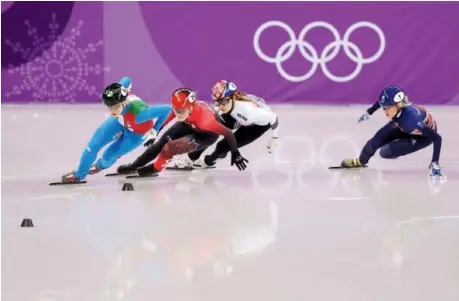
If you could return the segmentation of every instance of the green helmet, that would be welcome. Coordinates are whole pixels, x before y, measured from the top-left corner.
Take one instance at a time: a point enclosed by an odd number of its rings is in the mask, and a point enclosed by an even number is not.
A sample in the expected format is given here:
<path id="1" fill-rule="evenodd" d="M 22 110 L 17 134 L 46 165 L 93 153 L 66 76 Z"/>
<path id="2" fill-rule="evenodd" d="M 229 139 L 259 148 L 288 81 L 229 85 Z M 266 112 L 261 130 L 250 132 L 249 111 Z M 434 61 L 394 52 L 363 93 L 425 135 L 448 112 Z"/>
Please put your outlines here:
<path id="1" fill-rule="evenodd" d="M 102 96 L 103 102 L 107 107 L 111 107 L 121 103 L 127 100 L 128 94 L 128 92 L 121 84 L 117 83 L 113 83 L 106 87 Z"/>

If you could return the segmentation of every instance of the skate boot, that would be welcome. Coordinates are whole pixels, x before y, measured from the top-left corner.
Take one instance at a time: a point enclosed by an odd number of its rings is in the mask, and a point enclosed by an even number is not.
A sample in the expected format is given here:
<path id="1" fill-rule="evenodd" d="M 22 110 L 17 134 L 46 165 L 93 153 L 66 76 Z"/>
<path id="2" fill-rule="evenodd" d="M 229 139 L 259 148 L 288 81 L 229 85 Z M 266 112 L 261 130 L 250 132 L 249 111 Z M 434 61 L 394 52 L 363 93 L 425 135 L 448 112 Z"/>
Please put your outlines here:
<path id="1" fill-rule="evenodd" d="M 202 157 L 192 163 L 192 167 L 198 169 L 203 169 L 210 168 L 215 166 L 215 162 L 211 163 L 210 162 L 206 162 L 205 157 Z"/>
<path id="2" fill-rule="evenodd" d="M 353 159 L 344 159 L 341 163 L 341 167 L 346 168 L 356 168 L 365 167 L 366 165 L 361 163 L 358 157 Z"/>
<path id="3" fill-rule="evenodd" d="M 146 177 L 151 176 L 158 173 L 159 171 L 155 169 L 154 165 L 152 164 L 139 168 L 136 170 L 140 178 L 141 177 Z"/>
<path id="4" fill-rule="evenodd" d="M 103 169 L 98 168 L 96 164 L 93 164 L 90 169 L 88 173 L 90 174 L 88 175 L 93 175 L 98 173 Z"/>
<path id="5" fill-rule="evenodd" d="M 177 158 L 169 163 L 167 166 L 167 168 L 174 169 L 192 169 L 193 165 L 193 161 L 187 156 L 189 155 L 187 155 Z"/>
<path id="6" fill-rule="evenodd" d="M 61 181 L 64 183 L 77 183 L 81 181 L 75 174 L 73 171 L 72 172 L 65 174 L 61 177 Z"/>
<path id="7" fill-rule="evenodd" d="M 128 175 L 136 172 L 136 168 L 133 167 L 132 164 L 124 164 L 126 165 L 122 165 L 118 166 L 117 171 L 118 174 L 123 175 Z"/>

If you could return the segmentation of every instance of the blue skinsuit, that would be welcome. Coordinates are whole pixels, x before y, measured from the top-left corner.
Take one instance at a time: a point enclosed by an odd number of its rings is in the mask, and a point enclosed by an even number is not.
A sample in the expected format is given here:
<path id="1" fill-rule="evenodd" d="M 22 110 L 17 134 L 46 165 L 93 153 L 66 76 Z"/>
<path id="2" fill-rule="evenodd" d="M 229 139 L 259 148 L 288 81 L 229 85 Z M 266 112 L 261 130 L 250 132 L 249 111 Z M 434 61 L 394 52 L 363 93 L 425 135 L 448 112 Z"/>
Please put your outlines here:
<path id="1" fill-rule="evenodd" d="M 116 117 L 109 117 L 103 122 L 95 132 L 84 150 L 80 160 L 79 166 L 74 173 L 81 181 L 86 177 L 94 161 L 96 160 L 98 152 L 105 146 L 111 143 L 105 151 L 100 159 L 96 163 L 97 169 L 105 169 L 110 167 L 122 156 L 132 151 L 143 143 L 145 134 L 135 133 L 122 124 Z M 157 133 L 170 113 L 172 109 L 170 105 L 154 105 L 138 113 L 135 120 L 136 124 L 142 123 L 157 118 L 153 128 Z M 121 116 L 129 112 L 131 104 L 128 104 L 123 110 Z"/>

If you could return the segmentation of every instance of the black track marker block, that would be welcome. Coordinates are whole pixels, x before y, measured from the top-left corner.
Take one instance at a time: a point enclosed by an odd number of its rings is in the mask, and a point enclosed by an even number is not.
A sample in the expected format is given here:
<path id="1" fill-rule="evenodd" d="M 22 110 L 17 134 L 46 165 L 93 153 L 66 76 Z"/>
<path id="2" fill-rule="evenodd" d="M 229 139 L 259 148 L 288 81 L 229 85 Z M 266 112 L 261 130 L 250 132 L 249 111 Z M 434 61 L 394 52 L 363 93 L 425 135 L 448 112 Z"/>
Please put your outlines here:
<path id="1" fill-rule="evenodd" d="M 24 218 L 21 224 L 21 227 L 34 227 L 32 220 L 29 218 Z"/>
<path id="2" fill-rule="evenodd" d="M 122 189 L 122 191 L 134 191 L 134 187 L 133 187 L 132 183 L 124 183 Z"/>

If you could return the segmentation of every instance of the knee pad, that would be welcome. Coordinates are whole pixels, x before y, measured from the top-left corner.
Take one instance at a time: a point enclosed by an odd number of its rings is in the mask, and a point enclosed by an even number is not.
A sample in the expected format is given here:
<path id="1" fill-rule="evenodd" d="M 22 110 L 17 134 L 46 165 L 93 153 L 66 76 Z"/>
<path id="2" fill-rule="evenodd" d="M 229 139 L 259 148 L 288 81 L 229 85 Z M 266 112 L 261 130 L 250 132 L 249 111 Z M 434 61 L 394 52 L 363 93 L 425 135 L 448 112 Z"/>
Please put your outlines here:
<path id="1" fill-rule="evenodd" d="M 385 145 L 380 149 L 379 153 L 382 158 L 387 159 L 396 159 L 397 157 L 392 154 L 391 150 L 390 145 Z"/>
<path id="2" fill-rule="evenodd" d="M 176 155 L 181 154 L 188 153 L 196 150 L 198 146 L 198 144 L 193 140 L 189 141 L 191 140 L 188 138 L 181 138 L 174 140 L 170 141 L 164 145 L 161 151 L 162 155 L 167 158 L 171 158 Z"/>

